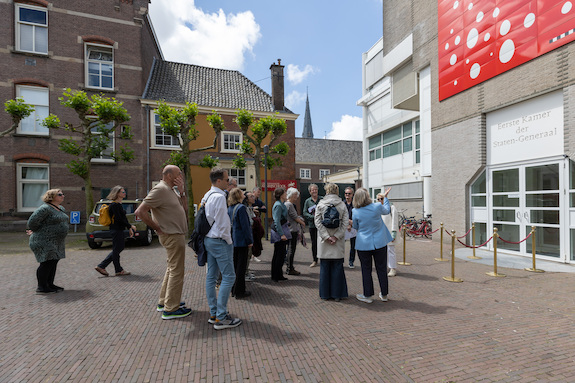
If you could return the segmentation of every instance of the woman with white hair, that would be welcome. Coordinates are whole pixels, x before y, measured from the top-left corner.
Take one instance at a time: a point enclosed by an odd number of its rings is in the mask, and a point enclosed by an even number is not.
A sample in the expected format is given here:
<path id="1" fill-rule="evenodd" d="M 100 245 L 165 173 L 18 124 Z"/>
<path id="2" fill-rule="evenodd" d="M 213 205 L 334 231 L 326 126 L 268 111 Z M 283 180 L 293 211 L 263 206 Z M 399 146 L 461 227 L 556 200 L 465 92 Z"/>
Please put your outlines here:
<path id="1" fill-rule="evenodd" d="M 336 302 L 343 298 L 348 298 L 348 293 L 347 284 L 343 267 L 345 252 L 345 232 L 349 224 L 348 211 L 339 195 L 339 187 L 335 184 L 329 183 L 324 186 L 326 195 L 318 204 L 315 213 L 315 222 L 318 232 L 318 258 L 320 262 L 320 298 L 325 300 L 334 298 Z"/>
<path id="2" fill-rule="evenodd" d="M 293 264 L 295 252 L 298 240 L 298 235 L 301 227 L 305 227 L 305 222 L 302 217 L 299 216 L 295 206 L 295 204 L 300 195 L 299 191 L 293 187 L 287 189 L 287 201 L 284 203 L 288 210 L 288 221 L 292 238 L 289 241 L 288 245 L 287 274 L 290 275 L 300 275 L 301 273 L 295 270 Z"/>

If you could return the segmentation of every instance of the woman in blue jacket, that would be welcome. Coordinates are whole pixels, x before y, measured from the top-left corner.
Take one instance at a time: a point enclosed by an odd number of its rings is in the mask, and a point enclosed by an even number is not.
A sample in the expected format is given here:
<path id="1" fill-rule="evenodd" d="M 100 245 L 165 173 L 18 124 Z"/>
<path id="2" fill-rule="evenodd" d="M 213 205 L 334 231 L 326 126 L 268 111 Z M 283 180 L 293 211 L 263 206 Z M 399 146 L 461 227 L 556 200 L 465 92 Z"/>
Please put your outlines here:
<path id="1" fill-rule="evenodd" d="M 248 297 L 252 293 L 245 290 L 245 276 L 248 258 L 248 248 L 253 246 L 253 238 L 252 231 L 246 206 L 242 202 L 244 198 L 243 190 L 234 187 L 229 193 L 228 200 L 228 214 L 231 220 L 232 232 L 232 239 L 234 248 L 233 255 L 234 265 L 236 276 L 235 282 L 232 288 L 232 295 L 237 299 Z"/>
<path id="2" fill-rule="evenodd" d="M 356 244 L 356 248 L 361 265 L 362 272 L 363 294 L 356 294 L 358 300 L 368 303 L 373 303 L 374 288 L 372 274 L 372 259 L 374 260 L 381 291 L 378 297 L 383 301 L 387 301 L 388 289 L 387 264 L 387 244 L 392 241 L 392 236 L 380 217 L 390 213 L 390 205 L 387 196 L 391 188 L 387 189 L 383 195 L 384 199 L 384 203 L 372 203 L 369 193 L 365 188 L 359 188 L 353 198 L 353 226 L 357 231 Z"/>
<path id="3" fill-rule="evenodd" d="M 273 228 L 281 238 L 281 240 L 274 243 L 274 251 L 271 266 L 271 279 L 276 282 L 284 280 L 288 279 L 283 276 L 283 272 L 282 268 L 286 255 L 288 240 L 286 234 L 283 230 L 282 225 L 283 224 L 287 223 L 288 210 L 285 204 L 287 197 L 285 189 L 281 187 L 277 187 L 274 192 L 274 196 L 276 200 L 272 208 Z"/>

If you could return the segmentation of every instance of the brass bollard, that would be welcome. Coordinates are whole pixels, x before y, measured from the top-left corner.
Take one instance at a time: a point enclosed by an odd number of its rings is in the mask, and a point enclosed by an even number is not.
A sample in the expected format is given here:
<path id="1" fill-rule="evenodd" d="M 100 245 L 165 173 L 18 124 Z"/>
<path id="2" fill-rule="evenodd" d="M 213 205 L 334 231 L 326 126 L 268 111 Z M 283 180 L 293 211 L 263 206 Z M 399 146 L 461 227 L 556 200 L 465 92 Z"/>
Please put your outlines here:
<path id="1" fill-rule="evenodd" d="M 440 240 L 440 258 L 435 258 L 435 261 L 439 261 L 441 262 L 445 261 L 449 261 L 448 259 L 444 259 L 443 256 L 443 232 L 444 234 L 443 222 L 441 222 L 440 225 L 440 233 L 441 231 Z"/>
<path id="2" fill-rule="evenodd" d="M 406 227 L 407 226 L 403 225 L 403 262 L 398 262 L 396 263 L 402 265 L 406 266 L 410 266 L 412 264 L 406 262 Z"/>
<path id="3" fill-rule="evenodd" d="M 452 230 L 452 246 L 451 273 L 451 277 L 443 277 L 444 280 L 452 282 L 462 282 L 464 281 L 460 278 L 456 278 L 455 275 L 455 254 L 454 256 L 455 250 L 455 240 L 456 236 L 455 234 L 455 230 Z"/>
<path id="4" fill-rule="evenodd" d="M 492 272 L 486 272 L 487 275 L 495 277 L 504 277 L 507 275 L 503 274 L 498 274 L 497 271 L 497 238 L 499 237 L 497 228 L 494 228 L 493 240 L 494 250 L 494 271 Z"/>
<path id="5" fill-rule="evenodd" d="M 525 268 L 526 271 L 542 273 L 546 271 L 545 270 L 539 269 L 536 268 L 536 236 L 535 232 L 536 230 L 535 226 L 532 226 L 532 232 L 531 230 L 532 236 L 532 257 L 533 267 L 531 268 Z"/>
<path id="6" fill-rule="evenodd" d="M 472 242 L 473 254 L 472 256 L 468 256 L 469 259 L 483 259 L 480 257 L 476 256 L 475 241 L 475 223 L 472 223 Z"/>

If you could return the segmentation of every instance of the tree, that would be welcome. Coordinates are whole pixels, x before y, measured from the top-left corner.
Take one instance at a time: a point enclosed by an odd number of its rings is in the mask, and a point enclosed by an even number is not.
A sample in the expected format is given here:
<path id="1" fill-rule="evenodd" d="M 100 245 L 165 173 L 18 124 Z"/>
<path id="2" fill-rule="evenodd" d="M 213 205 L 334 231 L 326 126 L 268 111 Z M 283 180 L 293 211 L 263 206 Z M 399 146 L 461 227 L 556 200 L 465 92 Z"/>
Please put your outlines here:
<path id="1" fill-rule="evenodd" d="M 34 111 L 34 107 L 25 103 L 23 98 L 18 98 L 14 100 L 9 100 L 4 103 L 5 107 L 5 111 L 11 116 L 12 122 L 11 127 L 4 131 L 0 132 L 0 137 L 5 136 L 16 130 L 22 120 L 26 118 L 31 115 Z"/>
<path id="2" fill-rule="evenodd" d="M 112 138 L 123 140 L 127 140 L 132 138 L 130 127 L 123 125 L 123 129 L 119 129 L 121 125 L 130 120 L 130 116 L 124 107 L 122 102 L 96 94 L 89 97 L 82 91 L 73 91 L 68 88 L 59 99 L 63 106 L 73 109 L 79 118 L 79 123 L 74 124 L 67 122 L 62 123 L 56 115 L 51 114 L 41 123 L 50 129 L 62 129 L 73 134 L 70 138 L 60 140 L 58 146 L 60 150 L 75 157 L 66 165 L 70 171 L 84 180 L 86 207 L 86 216 L 90 215 L 94 206 L 92 191 L 91 168 L 91 160 L 101 156 L 103 151 L 107 149 Z M 110 155 L 117 161 L 130 162 L 135 158 L 134 153 L 125 142 L 118 151 L 113 151 Z"/>
<path id="3" fill-rule="evenodd" d="M 234 167 L 241 169 L 246 167 L 246 163 L 244 154 L 254 158 L 256 175 L 256 186 L 261 187 L 261 180 L 260 169 L 264 160 L 263 148 L 265 139 L 269 137 L 269 154 L 267 160 L 267 169 L 271 169 L 282 164 L 282 157 L 288 153 L 290 147 L 283 141 L 279 142 L 277 145 L 273 146 L 287 130 L 287 125 L 285 120 L 278 118 L 277 114 L 259 119 L 254 124 L 254 118 L 252 113 L 242 109 L 236 112 L 236 117 L 235 121 L 238 125 L 243 134 L 243 141 L 240 148 L 240 152 L 234 160 Z"/>
<path id="4" fill-rule="evenodd" d="M 198 111 L 197 103 L 186 103 L 182 109 L 177 109 L 170 106 L 161 100 L 155 112 L 160 117 L 160 125 L 164 133 L 171 135 L 175 137 L 179 137 L 180 151 L 172 151 L 166 164 L 172 164 L 180 167 L 183 171 L 186 183 L 188 207 L 188 225 L 189 235 L 193 231 L 195 214 L 193 209 L 194 203 L 194 198 L 192 188 L 193 181 L 191 171 L 190 154 L 211 149 L 216 148 L 217 140 L 220 135 L 221 131 L 225 130 L 224 122 L 220 115 L 214 111 L 206 117 L 208 123 L 214 131 L 215 135 L 212 145 L 194 149 L 190 148 L 191 142 L 196 140 L 199 136 L 199 131 L 195 128 Z M 213 164 L 217 164 L 217 159 L 214 159 L 210 156 L 205 156 L 201 163 L 205 167 L 209 167 Z"/>

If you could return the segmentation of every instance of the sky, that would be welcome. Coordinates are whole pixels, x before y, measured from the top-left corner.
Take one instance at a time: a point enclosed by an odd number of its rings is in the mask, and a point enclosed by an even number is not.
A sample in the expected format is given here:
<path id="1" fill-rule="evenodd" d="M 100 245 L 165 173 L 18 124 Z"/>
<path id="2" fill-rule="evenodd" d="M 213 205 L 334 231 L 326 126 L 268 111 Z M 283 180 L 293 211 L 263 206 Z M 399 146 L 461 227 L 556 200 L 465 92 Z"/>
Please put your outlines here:
<path id="1" fill-rule="evenodd" d="M 382 0 L 294 0 L 287 2 L 255 0 L 151 0 L 150 14 L 165 60 L 225 69 L 237 70 L 271 95 L 270 65 L 280 59 L 284 67 L 285 105 L 293 112 L 300 115 L 295 123 L 296 137 L 301 137 L 305 113 L 306 91 L 309 96 L 310 108 L 314 138 L 353 140 L 362 140 L 362 109 L 355 104 L 362 95 L 362 54 L 370 49 L 382 36 Z"/>

